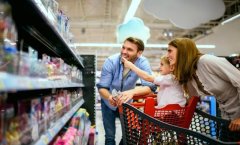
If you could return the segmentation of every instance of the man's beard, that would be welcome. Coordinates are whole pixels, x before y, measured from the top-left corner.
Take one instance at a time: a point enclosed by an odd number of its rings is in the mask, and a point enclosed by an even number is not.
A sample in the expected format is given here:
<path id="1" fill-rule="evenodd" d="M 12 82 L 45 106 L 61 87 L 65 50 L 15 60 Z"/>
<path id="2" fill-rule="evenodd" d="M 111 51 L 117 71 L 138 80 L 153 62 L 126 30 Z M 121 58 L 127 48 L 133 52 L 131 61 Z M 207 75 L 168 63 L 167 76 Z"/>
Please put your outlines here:
<path id="1" fill-rule="evenodd" d="M 139 58 L 137 57 L 139 56 L 135 55 L 133 56 L 129 58 L 130 57 L 126 58 L 126 59 L 131 62 L 134 63 L 135 63 L 135 61 Z M 121 53 L 121 57 L 123 57 L 123 55 Z M 125 58 L 125 57 L 124 56 L 124 58 Z"/>

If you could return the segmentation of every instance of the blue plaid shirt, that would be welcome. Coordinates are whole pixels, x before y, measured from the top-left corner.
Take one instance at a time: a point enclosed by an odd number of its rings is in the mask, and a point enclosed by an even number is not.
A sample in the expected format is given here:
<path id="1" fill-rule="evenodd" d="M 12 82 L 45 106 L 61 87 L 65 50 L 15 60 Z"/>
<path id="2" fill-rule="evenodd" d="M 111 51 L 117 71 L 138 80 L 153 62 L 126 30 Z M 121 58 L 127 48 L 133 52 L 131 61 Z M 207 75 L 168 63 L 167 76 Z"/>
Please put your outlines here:
<path id="1" fill-rule="evenodd" d="M 128 90 L 135 88 L 136 84 L 136 83 L 139 78 L 136 73 L 135 73 L 131 71 L 123 78 L 123 73 L 124 67 L 122 63 L 121 62 L 121 55 L 118 53 L 107 58 L 104 63 L 102 68 L 100 81 L 97 85 L 98 89 L 103 88 L 105 88 L 109 90 L 110 92 L 111 93 L 113 89 L 115 89 L 122 92 Z M 148 61 L 145 57 L 141 56 L 136 60 L 135 65 L 139 68 L 149 73 L 149 74 L 153 74 L 152 73 L 149 62 Z M 156 90 L 156 86 L 152 83 L 140 79 L 143 86 L 148 86 L 150 87 L 152 91 L 155 91 Z M 111 106 L 109 103 L 110 102 L 102 97 L 101 97 L 104 101 L 107 106 L 113 110 L 116 110 L 116 107 Z"/>

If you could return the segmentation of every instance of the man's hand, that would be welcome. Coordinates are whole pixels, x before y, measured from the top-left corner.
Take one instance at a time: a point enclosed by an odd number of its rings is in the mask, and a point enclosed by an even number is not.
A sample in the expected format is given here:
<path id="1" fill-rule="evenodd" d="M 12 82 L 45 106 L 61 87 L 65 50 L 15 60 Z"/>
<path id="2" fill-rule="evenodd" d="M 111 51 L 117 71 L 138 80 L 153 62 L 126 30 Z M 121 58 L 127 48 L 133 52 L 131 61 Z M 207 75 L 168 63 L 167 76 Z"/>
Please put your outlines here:
<path id="1" fill-rule="evenodd" d="M 122 94 L 118 96 L 116 101 L 117 105 L 117 106 L 121 106 L 123 102 L 124 103 L 125 103 L 132 99 L 134 95 L 131 91 L 125 91 L 121 93 Z"/>
<path id="2" fill-rule="evenodd" d="M 111 94 L 108 98 L 109 104 L 113 106 L 117 106 L 117 104 L 115 99 Z"/>
<path id="3" fill-rule="evenodd" d="M 232 131 L 240 131 L 240 118 L 237 119 L 233 120 L 232 120 L 229 126 L 229 129 Z"/>

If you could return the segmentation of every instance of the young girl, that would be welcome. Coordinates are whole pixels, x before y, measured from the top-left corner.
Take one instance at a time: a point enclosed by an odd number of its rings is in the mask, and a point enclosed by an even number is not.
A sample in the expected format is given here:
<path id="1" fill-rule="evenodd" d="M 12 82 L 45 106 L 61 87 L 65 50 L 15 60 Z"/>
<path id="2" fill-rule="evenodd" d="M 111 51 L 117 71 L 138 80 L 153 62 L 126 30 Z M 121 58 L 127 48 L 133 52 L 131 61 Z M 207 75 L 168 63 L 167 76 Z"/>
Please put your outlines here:
<path id="1" fill-rule="evenodd" d="M 122 62 L 124 63 L 124 67 L 130 68 L 133 72 L 134 72 L 141 78 L 147 81 L 152 82 L 155 84 L 160 86 L 160 89 L 157 95 L 158 108 L 159 107 L 160 108 L 164 107 L 169 104 L 178 104 L 182 107 L 184 107 L 186 103 L 186 99 L 184 96 L 184 94 L 181 85 L 179 85 L 178 81 L 176 81 L 174 76 L 172 74 L 174 67 L 170 65 L 170 63 L 167 57 L 165 56 L 164 56 L 161 58 L 160 69 L 161 76 L 157 77 L 150 75 L 144 71 L 135 66 L 134 64 L 124 58 L 122 58 Z"/>

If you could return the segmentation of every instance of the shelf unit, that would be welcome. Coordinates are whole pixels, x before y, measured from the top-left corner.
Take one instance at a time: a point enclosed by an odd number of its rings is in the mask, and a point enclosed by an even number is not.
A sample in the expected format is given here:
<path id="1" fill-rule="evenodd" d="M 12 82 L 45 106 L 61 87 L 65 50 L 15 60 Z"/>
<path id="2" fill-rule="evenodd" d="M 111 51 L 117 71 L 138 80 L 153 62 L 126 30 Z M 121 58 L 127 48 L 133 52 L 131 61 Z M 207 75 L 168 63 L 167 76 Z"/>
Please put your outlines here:
<path id="1" fill-rule="evenodd" d="M 24 44 L 30 45 L 39 51 L 40 54 L 46 53 L 51 56 L 61 57 L 63 60 L 69 64 L 73 64 L 79 68 L 84 68 L 83 62 L 81 57 L 76 55 L 73 51 L 68 45 L 67 43 L 59 33 L 52 23 L 50 23 L 46 16 L 41 12 L 34 0 L 9 0 L 12 6 L 13 16 L 15 21 L 17 25 L 20 41 L 23 41 Z M 26 46 L 21 49 L 26 49 Z"/>
<path id="2" fill-rule="evenodd" d="M 67 64 L 75 66 L 82 71 L 86 70 L 83 63 L 84 59 L 80 56 L 75 54 L 68 44 L 53 25 L 48 19 L 41 11 L 34 0 L 8 0 L 12 8 L 12 16 L 17 28 L 18 34 L 18 47 L 19 51 L 27 51 L 29 46 L 30 46 L 39 52 L 39 58 L 41 54 L 46 54 L 52 57 L 58 57 L 64 60 Z M 0 93 L 4 94 L 4 98 L 10 94 L 18 94 L 21 96 L 25 93 L 32 94 L 36 94 L 49 92 L 53 92 L 57 89 L 73 89 L 82 88 L 84 91 L 85 85 L 82 83 L 78 83 L 72 82 L 68 80 L 54 80 L 26 77 L 10 74 L 4 72 L 0 72 Z M 85 102 L 88 102 L 94 98 L 94 93 L 89 96 L 82 97 L 80 101 L 76 104 L 63 116 L 55 122 L 53 127 L 49 128 L 34 144 L 49 144 L 58 133 L 65 125 L 71 118 L 76 111 L 81 107 L 86 107 L 88 112 L 90 109 L 90 117 L 92 117 L 91 122 L 93 126 L 95 123 L 94 108 L 94 104 L 85 104 Z M 23 98 L 12 97 L 10 95 L 8 100 L 12 101 L 16 99 L 25 99 Z M 88 93 L 83 93 L 83 95 L 88 95 Z M 83 73 L 83 78 L 85 77 Z"/>
<path id="3" fill-rule="evenodd" d="M 57 121 L 53 127 L 48 129 L 35 144 L 36 145 L 46 145 L 50 143 L 60 130 L 64 127 L 66 123 L 73 115 L 79 108 L 84 102 L 82 98 L 81 101 L 80 101 L 69 111 L 62 117 Z"/>

